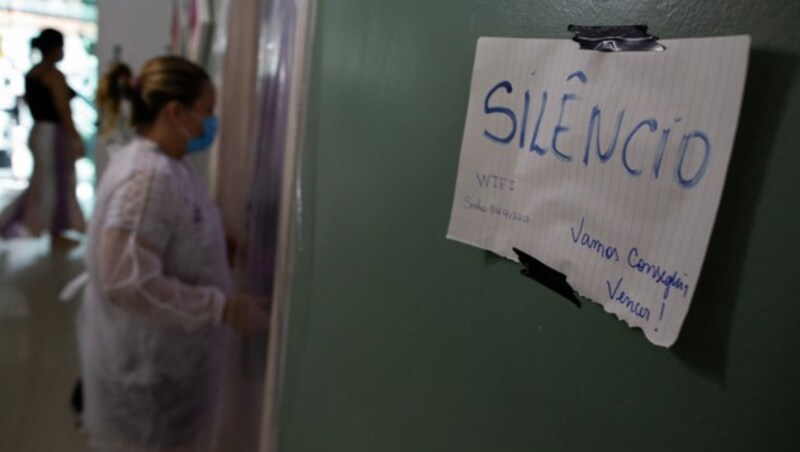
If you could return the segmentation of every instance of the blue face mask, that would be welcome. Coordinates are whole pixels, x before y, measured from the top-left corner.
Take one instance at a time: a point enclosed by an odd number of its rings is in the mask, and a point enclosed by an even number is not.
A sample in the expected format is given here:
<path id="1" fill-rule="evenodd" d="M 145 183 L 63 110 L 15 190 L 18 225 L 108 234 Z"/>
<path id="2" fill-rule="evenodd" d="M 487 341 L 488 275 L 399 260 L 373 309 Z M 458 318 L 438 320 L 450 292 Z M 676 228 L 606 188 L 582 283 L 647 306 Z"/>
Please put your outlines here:
<path id="1" fill-rule="evenodd" d="M 190 154 L 195 154 L 207 150 L 213 142 L 215 140 L 218 128 L 218 120 L 215 116 L 211 115 L 202 120 L 202 132 L 200 136 L 190 137 L 187 143 L 187 152 Z M 199 119 L 197 115 L 192 112 L 193 115 Z"/>

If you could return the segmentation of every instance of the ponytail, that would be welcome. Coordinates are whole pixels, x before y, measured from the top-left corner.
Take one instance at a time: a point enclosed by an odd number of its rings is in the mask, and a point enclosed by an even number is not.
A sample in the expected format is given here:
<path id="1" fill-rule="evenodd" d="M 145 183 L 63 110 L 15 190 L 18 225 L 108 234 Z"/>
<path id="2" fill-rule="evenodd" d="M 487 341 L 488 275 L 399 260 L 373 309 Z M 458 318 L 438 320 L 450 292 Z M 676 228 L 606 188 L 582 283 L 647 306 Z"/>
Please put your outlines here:
<path id="1" fill-rule="evenodd" d="M 190 105 L 200 97 L 204 87 L 210 80 L 208 74 L 199 66 L 183 58 L 172 56 L 163 56 L 149 60 L 144 66 L 131 91 L 131 96 L 133 107 L 133 124 L 138 127 L 145 127 L 153 124 L 163 107 L 170 101 L 174 100 L 186 105 Z"/>
<path id="2" fill-rule="evenodd" d="M 117 125 L 120 105 L 124 99 L 132 99 L 132 73 L 130 68 L 126 65 L 121 63 L 117 63 L 102 77 L 98 84 L 97 99 L 98 108 L 101 113 L 101 133 L 107 132 L 113 129 Z"/>

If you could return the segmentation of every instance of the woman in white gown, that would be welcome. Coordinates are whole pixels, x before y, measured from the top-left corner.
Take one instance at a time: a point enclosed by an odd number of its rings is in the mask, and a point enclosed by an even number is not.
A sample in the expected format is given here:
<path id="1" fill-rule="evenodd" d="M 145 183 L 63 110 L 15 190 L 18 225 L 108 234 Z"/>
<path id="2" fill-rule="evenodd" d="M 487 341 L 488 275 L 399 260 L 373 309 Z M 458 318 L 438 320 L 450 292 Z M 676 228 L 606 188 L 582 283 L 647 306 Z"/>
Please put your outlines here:
<path id="1" fill-rule="evenodd" d="M 203 451 L 211 449 L 210 434 L 222 370 L 223 339 L 227 326 L 246 334 L 267 327 L 269 318 L 258 299 L 244 295 L 231 295 L 231 283 L 220 216 L 199 179 L 184 157 L 189 153 L 207 148 L 213 140 L 217 122 L 213 115 L 215 92 L 207 74 L 199 67 L 178 57 L 160 57 L 146 63 L 133 91 L 133 119 L 139 135 L 113 157 L 101 181 L 89 231 L 86 257 L 89 279 L 78 321 L 79 342 L 85 402 L 84 421 L 93 449 L 104 451 Z"/>

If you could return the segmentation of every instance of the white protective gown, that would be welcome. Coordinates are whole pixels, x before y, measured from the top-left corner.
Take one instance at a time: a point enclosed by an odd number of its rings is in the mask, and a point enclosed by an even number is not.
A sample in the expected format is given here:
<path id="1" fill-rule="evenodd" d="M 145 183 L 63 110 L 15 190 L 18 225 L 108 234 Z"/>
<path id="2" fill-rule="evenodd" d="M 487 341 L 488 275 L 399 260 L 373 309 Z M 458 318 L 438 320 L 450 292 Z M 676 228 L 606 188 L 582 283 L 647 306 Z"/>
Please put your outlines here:
<path id="1" fill-rule="evenodd" d="M 232 286 L 219 212 L 209 198 L 200 178 L 184 160 L 173 159 L 162 153 L 152 141 L 137 137 L 114 156 L 101 182 L 89 231 L 86 257 L 89 279 L 78 321 L 79 342 L 85 399 L 84 420 L 93 449 L 104 451 L 210 451 L 213 418 L 222 373 L 225 330 L 221 323 L 223 306 Z"/>

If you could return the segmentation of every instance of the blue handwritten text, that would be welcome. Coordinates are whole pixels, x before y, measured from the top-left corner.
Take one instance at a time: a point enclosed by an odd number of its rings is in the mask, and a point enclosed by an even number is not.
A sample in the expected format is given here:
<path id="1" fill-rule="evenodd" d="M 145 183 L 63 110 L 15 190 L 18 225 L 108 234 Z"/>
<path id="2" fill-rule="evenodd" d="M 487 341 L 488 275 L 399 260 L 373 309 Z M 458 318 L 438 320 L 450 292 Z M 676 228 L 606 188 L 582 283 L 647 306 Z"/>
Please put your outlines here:
<path id="1" fill-rule="evenodd" d="M 628 265 L 632 268 L 651 277 L 655 282 L 664 286 L 663 299 L 667 299 L 671 289 L 676 289 L 681 292 L 684 298 L 688 298 L 689 285 L 678 275 L 677 271 L 673 271 L 671 274 L 665 269 L 659 265 L 651 263 L 644 259 L 639 257 L 639 251 L 636 247 L 632 247 L 628 253 L 627 260 Z M 684 272 L 683 277 L 687 276 Z"/>
<path id="2" fill-rule="evenodd" d="M 627 293 L 623 290 L 620 289 L 624 279 L 620 277 L 612 289 L 611 281 L 606 281 L 609 297 L 610 299 L 618 302 L 639 318 L 649 321 L 650 313 L 649 309 L 634 299 Z"/>
<path id="3" fill-rule="evenodd" d="M 578 244 L 595 252 L 606 260 L 613 260 L 618 263 L 620 259 L 617 248 L 606 244 L 600 240 L 591 236 L 588 232 L 584 232 L 585 218 L 581 218 L 581 221 L 577 231 L 574 228 L 570 227 L 571 237 L 573 243 Z"/>
<path id="4" fill-rule="evenodd" d="M 625 117 L 627 112 L 624 108 L 618 111 L 607 146 L 601 146 L 600 133 L 603 112 L 600 105 L 586 107 L 588 123 L 583 149 L 565 149 L 563 142 L 564 137 L 577 131 L 576 127 L 567 123 L 566 117 L 575 118 L 575 113 L 565 117 L 565 112 L 581 111 L 581 97 L 575 93 L 565 93 L 556 98 L 557 122 L 552 131 L 542 130 L 542 120 L 547 109 L 548 90 L 541 90 L 539 108 L 529 137 L 528 126 L 531 107 L 531 89 L 526 89 L 522 94 L 522 109 L 520 121 L 516 111 L 508 105 L 515 88 L 509 80 L 503 80 L 491 86 L 484 99 L 483 111 L 485 115 L 500 115 L 505 117 L 504 125 L 500 127 L 505 133 L 496 133 L 484 128 L 483 135 L 487 140 L 504 145 L 513 146 L 543 156 L 550 152 L 559 162 L 570 163 L 575 156 L 585 167 L 589 166 L 595 154 L 600 163 L 607 163 L 614 157 L 618 143 L 622 144 L 619 160 L 626 174 L 633 178 L 645 176 L 658 180 L 662 172 L 662 165 L 670 147 L 672 128 L 681 123 L 683 117 L 660 121 L 654 117 L 639 119 Z M 692 189 L 700 183 L 707 171 L 712 155 L 712 140 L 704 130 L 694 129 L 683 134 L 677 144 L 672 144 L 676 157 L 673 171 L 675 184 L 684 189 Z M 577 80 L 586 85 L 588 79 L 583 72 L 575 71 L 568 76 L 567 81 Z M 649 135 L 658 142 L 653 149 L 641 148 Z M 549 132 L 549 143 L 544 135 Z M 687 158 L 695 153 L 695 158 Z"/>

